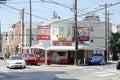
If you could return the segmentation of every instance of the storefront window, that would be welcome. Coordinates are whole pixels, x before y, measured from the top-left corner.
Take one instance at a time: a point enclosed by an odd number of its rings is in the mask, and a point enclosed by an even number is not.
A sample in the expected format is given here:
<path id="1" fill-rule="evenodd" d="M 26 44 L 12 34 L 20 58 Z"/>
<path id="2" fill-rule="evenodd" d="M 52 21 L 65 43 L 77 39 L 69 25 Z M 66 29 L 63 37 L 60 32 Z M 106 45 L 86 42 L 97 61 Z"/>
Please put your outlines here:
<path id="1" fill-rule="evenodd" d="M 58 52 L 56 53 L 60 56 L 65 56 L 65 52 Z"/>

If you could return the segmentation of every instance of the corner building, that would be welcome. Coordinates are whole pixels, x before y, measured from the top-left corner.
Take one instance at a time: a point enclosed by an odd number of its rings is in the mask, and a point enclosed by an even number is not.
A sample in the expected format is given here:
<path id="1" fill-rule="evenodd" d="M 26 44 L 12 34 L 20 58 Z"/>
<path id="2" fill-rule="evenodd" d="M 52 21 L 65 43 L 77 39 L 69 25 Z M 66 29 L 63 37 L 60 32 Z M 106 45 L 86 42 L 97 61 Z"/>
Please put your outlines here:
<path id="1" fill-rule="evenodd" d="M 77 32 L 78 36 L 78 51 L 75 58 L 75 32 L 74 21 L 70 20 L 60 20 L 52 19 L 46 23 L 43 24 L 38 26 L 38 34 L 39 44 L 38 46 L 42 53 L 44 57 L 43 58 L 45 59 L 45 63 L 47 63 L 47 61 L 50 61 L 51 63 L 58 64 L 72 64 L 76 63 L 74 61 L 75 59 L 78 60 L 80 59 L 80 64 L 84 64 L 87 63 L 88 59 L 94 54 L 103 54 L 104 57 L 108 57 L 106 56 L 109 54 L 105 53 L 105 46 L 106 48 L 105 41 L 105 22 L 101 22 L 99 19 L 99 16 L 86 16 L 84 20 L 76 22 L 78 23 L 77 29 L 78 28 Z M 110 23 L 109 32 L 108 34 L 111 35 L 111 25 Z M 34 48 L 36 47 L 31 47 Z"/>

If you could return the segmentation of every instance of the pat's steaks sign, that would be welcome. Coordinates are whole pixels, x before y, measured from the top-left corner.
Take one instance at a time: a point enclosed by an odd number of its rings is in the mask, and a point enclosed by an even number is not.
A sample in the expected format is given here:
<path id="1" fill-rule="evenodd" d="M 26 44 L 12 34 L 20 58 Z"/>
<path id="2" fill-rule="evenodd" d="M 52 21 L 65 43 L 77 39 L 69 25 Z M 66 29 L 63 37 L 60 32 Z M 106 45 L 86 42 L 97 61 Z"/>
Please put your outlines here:
<path id="1" fill-rule="evenodd" d="M 50 40 L 50 27 L 39 27 L 37 28 L 38 32 L 38 36 L 37 36 L 39 40 Z"/>

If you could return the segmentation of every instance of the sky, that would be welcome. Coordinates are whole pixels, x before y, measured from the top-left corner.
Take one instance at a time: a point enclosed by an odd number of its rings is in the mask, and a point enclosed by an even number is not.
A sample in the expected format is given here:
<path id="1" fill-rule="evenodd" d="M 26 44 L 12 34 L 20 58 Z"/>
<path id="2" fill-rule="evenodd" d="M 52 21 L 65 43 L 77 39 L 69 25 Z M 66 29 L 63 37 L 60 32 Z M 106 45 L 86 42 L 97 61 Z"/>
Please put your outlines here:
<path id="1" fill-rule="evenodd" d="M 73 12 L 71 9 L 73 8 L 74 0 L 31 0 L 32 2 L 32 13 L 34 16 L 32 16 L 32 22 L 44 22 L 49 21 L 52 16 L 54 10 L 61 19 L 66 19 L 74 17 Z M 6 4 L 2 5 L 1 3 L 0 6 L 0 14 L 1 28 L 1 32 L 7 32 L 11 30 L 12 30 L 12 28 L 11 26 L 21 19 L 20 14 L 22 12 L 18 10 L 22 10 L 24 8 L 26 13 L 25 13 L 25 22 L 29 22 L 29 14 L 26 14 L 30 12 L 29 6 L 30 7 L 29 0 L 7 0 Z M 77 0 L 77 3 L 78 15 L 81 15 L 83 16 L 78 17 L 78 20 L 82 20 L 86 15 L 83 15 L 81 14 L 85 14 L 93 11 L 105 7 L 100 5 L 105 5 L 105 3 L 110 4 L 112 4 L 119 3 L 119 4 L 112 6 L 106 9 L 110 12 L 110 22 L 113 24 L 120 24 L 120 4 L 120 0 Z M 100 16 L 100 20 L 103 21 L 105 20 L 105 14 L 104 16 L 105 11 L 104 9 L 93 13 Z M 34 17 L 36 16 L 37 16 L 38 17 Z"/>

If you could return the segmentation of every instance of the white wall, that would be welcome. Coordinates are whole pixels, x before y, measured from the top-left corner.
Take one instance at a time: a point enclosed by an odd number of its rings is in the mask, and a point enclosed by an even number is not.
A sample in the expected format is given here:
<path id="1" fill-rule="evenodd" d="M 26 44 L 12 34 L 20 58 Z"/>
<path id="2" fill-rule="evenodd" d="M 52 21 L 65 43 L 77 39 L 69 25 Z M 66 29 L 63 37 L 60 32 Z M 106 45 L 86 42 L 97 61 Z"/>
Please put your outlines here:
<path id="1" fill-rule="evenodd" d="M 73 33 L 72 28 L 72 24 L 68 23 L 70 24 L 63 24 L 65 23 L 61 24 L 57 23 L 59 24 L 55 24 L 51 25 L 51 41 L 55 40 L 59 40 L 58 39 L 59 36 L 60 38 L 60 32 L 59 31 L 60 27 L 64 27 L 63 34 L 66 38 L 67 34 L 68 36 L 67 40 L 72 40 Z M 58 37 L 56 36 L 58 35 Z"/>

